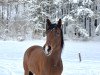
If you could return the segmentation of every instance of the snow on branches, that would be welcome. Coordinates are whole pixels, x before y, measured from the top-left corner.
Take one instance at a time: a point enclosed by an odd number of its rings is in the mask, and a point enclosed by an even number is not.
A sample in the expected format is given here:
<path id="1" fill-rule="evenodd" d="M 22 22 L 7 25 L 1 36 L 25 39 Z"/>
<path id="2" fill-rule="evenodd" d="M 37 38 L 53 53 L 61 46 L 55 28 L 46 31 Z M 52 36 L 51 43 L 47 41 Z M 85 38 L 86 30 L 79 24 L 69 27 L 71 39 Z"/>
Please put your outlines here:
<path id="1" fill-rule="evenodd" d="M 81 25 L 72 24 L 67 27 L 68 37 L 72 39 L 76 39 L 87 40 L 89 38 L 89 34 L 88 33 L 85 29 L 81 27 Z"/>
<path id="2" fill-rule="evenodd" d="M 71 13 L 74 13 L 74 15 L 78 16 L 82 15 L 83 16 L 87 15 L 85 16 L 91 17 L 95 14 L 94 13 L 91 9 L 83 7 L 84 6 L 81 6 L 76 9 L 71 11 Z"/>

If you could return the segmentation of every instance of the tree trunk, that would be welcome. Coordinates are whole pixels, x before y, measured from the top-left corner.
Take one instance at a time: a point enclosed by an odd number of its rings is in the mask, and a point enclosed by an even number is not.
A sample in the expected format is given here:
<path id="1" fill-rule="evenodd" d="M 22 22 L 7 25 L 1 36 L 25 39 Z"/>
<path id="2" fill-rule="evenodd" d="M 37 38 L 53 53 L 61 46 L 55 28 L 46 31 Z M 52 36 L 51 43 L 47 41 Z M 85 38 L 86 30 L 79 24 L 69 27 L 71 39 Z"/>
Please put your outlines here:
<path id="1" fill-rule="evenodd" d="M 89 36 L 91 36 L 91 18 L 89 18 Z"/>
<path id="2" fill-rule="evenodd" d="M 4 4 L 2 2 L 2 23 L 5 23 L 3 22 L 4 18 Z"/>
<path id="3" fill-rule="evenodd" d="M 9 4 L 7 4 L 7 17 L 6 21 L 7 19 L 7 25 L 9 21 Z"/>

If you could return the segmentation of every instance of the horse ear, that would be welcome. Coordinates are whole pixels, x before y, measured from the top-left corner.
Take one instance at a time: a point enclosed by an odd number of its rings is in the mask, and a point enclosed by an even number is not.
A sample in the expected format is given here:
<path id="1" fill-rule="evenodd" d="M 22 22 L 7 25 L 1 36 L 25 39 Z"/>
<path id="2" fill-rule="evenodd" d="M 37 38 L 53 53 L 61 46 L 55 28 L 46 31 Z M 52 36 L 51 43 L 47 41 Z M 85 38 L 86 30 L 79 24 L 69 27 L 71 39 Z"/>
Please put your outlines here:
<path id="1" fill-rule="evenodd" d="M 62 22 L 60 18 L 58 22 L 58 27 L 61 28 Z"/>
<path id="2" fill-rule="evenodd" d="M 46 23 L 47 21 L 46 26 L 46 31 L 48 29 L 51 24 L 50 20 L 48 18 L 47 20 Z"/>

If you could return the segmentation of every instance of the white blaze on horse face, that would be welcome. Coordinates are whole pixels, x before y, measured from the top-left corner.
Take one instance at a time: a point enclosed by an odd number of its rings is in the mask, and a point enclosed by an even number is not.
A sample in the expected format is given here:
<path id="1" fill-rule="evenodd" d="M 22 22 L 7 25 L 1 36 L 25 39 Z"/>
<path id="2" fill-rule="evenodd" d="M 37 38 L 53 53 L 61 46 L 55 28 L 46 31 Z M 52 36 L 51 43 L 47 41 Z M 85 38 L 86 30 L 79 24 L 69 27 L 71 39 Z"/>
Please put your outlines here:
<path id="1" fill-rule="evenodd" d="M 48 54 L 49 54 L 48 49 L 49 48 L 47 44 L 45 47 L 45 53 Z"/>
<path id="2" fill-rule="evenodd" d="M 50 56 L 52 52 L 52 50 L 50 46 L 46 45 L 45 44 L 44 53 L 48 56 Z"/>

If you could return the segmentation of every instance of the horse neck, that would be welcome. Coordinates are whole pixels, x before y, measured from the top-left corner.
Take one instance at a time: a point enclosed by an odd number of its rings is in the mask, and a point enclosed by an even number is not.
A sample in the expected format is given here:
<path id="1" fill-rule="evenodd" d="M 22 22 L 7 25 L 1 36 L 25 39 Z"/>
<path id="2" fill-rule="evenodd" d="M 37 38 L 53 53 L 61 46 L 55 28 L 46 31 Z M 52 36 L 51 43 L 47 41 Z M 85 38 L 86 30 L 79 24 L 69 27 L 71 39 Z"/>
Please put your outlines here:
<path id="1" fill-rule="evenodd" d="M 56 53 L 61 53 L 62 51 L 61 45 L 60 41 L 55 41 L 55 43 L 53 45 L 53 51 L 54 55 Z"/>
<path id="2" fill-rule="evenodd" d="M 62 48 L 59 46 L 55 47 L 54 47 L 50 56 L 48 57 L 50 57 L 49 60 L 53 62 L 51 62 L 52 64 L 52 65 L 56 66 L 59 61 L 61 60 L 61 56 Z"/>
<path id="3" fill-rule="evenodd" d="M 55 48 L 55 45 L 52 51 L 52 56 L 59 57 L 61 57 L 62 49 L 58 44 Z"/>

